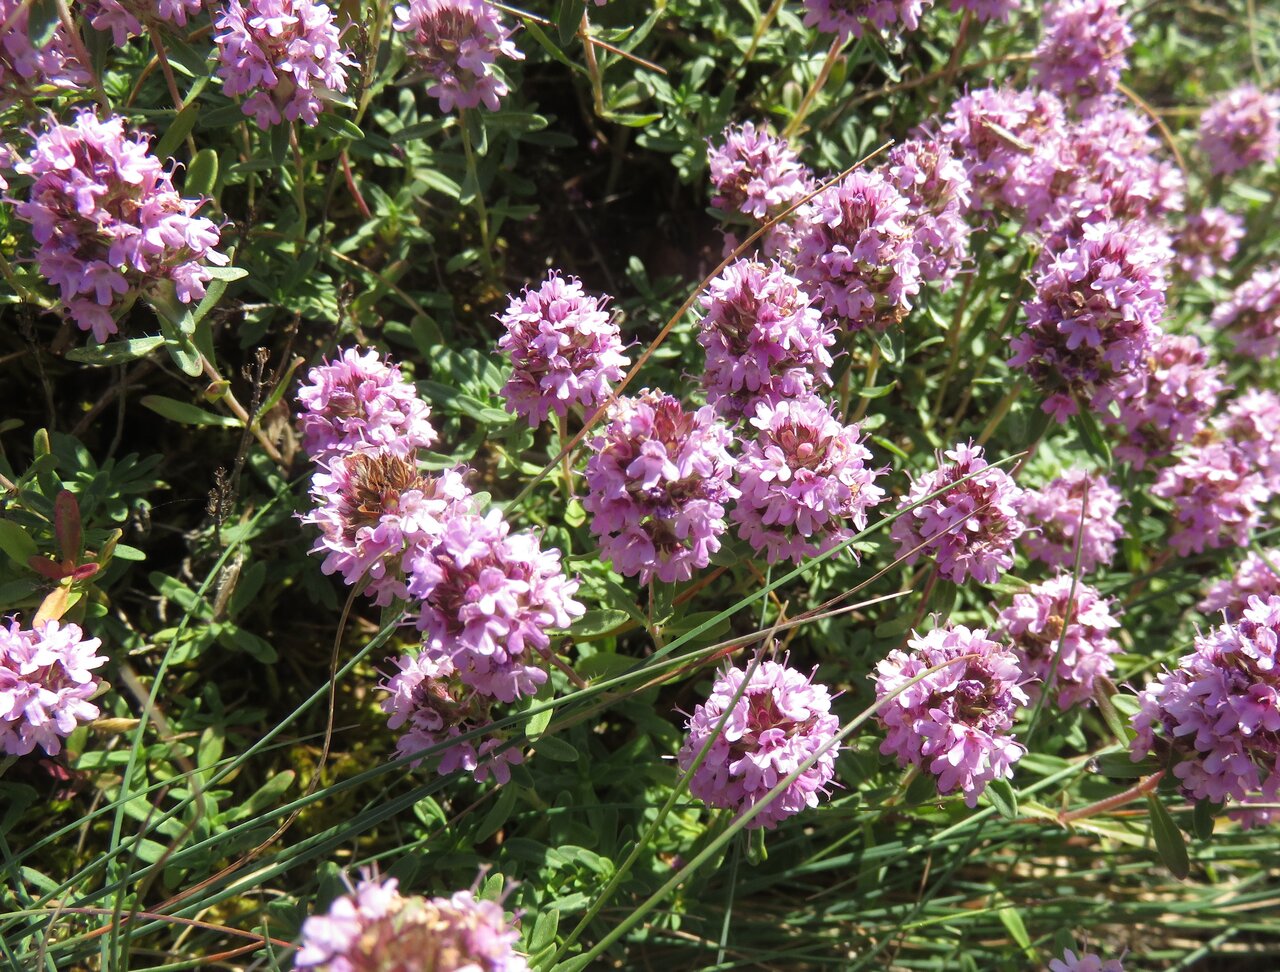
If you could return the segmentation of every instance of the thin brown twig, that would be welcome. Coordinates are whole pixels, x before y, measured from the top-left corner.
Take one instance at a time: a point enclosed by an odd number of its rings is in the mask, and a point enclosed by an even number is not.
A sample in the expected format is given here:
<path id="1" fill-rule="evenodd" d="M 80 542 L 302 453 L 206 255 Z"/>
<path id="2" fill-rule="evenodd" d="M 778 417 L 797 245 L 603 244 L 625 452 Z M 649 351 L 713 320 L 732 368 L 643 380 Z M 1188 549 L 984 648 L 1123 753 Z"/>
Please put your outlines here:
<path id="1" fill-rule="evenodd" d="M 1146 114 L 1151 118 L 1167 144 L 1185 178 L 1189 178 L 1189 170 L 1172 132 L 1156 110 L 1144 99 L 1122 82 L 1117 82 L 1117 89 L 1128 98 Z"/>

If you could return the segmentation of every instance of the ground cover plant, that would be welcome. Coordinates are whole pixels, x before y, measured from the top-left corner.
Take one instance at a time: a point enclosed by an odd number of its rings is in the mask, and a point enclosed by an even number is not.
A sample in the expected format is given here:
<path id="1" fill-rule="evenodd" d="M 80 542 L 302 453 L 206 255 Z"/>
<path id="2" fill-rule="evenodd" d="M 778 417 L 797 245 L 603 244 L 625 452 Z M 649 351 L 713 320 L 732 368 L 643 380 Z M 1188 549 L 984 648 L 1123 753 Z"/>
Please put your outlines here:
<path id="1" fill-rule="evenodd" d="M 499 4 L 479 0 L 0 0 L 0 966 L 26 970 L 136 970 L 1041 969 L 1063 972 L 1274 968 L 1280 945 L 1273 881 L 1280 867 L 1280 371 L 1280 169 L 1280 9 L 1266 2 L 935 0 Z"/>

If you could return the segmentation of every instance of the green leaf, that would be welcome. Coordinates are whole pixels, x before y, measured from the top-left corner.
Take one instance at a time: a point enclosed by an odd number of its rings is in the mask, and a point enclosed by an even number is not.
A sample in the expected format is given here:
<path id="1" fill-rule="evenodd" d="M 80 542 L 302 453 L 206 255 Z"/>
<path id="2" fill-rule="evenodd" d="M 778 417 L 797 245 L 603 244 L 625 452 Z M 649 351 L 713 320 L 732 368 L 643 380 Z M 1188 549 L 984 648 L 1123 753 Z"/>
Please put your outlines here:
<path id="1" fill-rule="evenodd" d="M 213 148 L 204 148 L 199 150 L 188 165 L 183 186 L 184 194 L 188 197 L 209 197 L 213 195 L 219 172 L 219 156 Z"/>
<path id="2" fill-rule="evenodd" d="M 1016 819 L 1018 815 L 1018 805 L 1016 792 L 1007 779 L 999 778 L 991 781 L 988 785 L 984 794 L 988 800 L 1003 817 L 1010 820 Z"/>
<path id="3" fill-rule="evenodd" d="M 1024 922 L 1019 911 L 1011 905 L 1004 905 L 997 910 L 997 914 L 1005 928 L 1020 948 L 1029 952 L 1031 948 L 1031 941 Z"/>
<path id="4" fill-rule="evenodd" d="M 159 159 L 168 159 L 182 143 L 193 129 L 199 114 L 200 106 L 198 101 L 189 101 L 175 117 L 163 135 L 155 144 L 152 151 Z"/>
<path id="5" fill-rule="evenodd" d="M 7 519 L 0 519 L 0 549 L 12 560 L 26 569 L 28 559 L 38 555 L 38 548 L 36 543 L 19 524 Z"/>
<path id="6" fill-rule="evenodd" d="M 479 844 L 486 840 L 495 834 L 504 826 L 515 806 L 517 795 L 516 788 L 512 786 L 502 787 L 495 804 L 481 822 L 473 838 L 474 843 Z"/>
<path id="7" fill-rule="evenodd" d="M 163 336 L 157 335 L 103 344 L 83 346 L 69 350 L 65 356 L 68 360 L 92 366 L 110 366 L 124 363 L 145 357 L 166 343 Z"/>
<path id="8" fill-rule="evenodd" d="M 626 623 L 630 617 L 628 613 L 620 610 L 610 609 L 588 610 L 569 630 L 569 634 L 577 640 L 587 640 L 613 630 Z"/>
<path id="9" fill-rule="evenodd" d="M 332 137 L 339 138 L 350 141 L 361 141 L 365 140 L 365 135 L 358 125 L 346 118 L 331 114 L 324 114 L 319 117 L 316 127 L 319 131 Z"/>
<path id="10" fill-rule="evenodd" d="M 1110 469 L 1112 458 L 1110 447 L 1093 415 L 1089 410 L 1080 408 L 1072 418 L 1073 423 L 1085 449 L 1105 467 Z"/>
<path id="11" fill-rule="evenodd" d="M 1216 804 L 1207 799 L 1202 799 L 1196 802 L 1192 817 L 1192 832 L 1197 839 L 1202 841 L 1210 839 L 1213 834 L 1216 815 L 1221 808 L 1221 804 Z"/>
<path id="12" fill-rule="evenodd" d="M 527 949 L 530 954 L 538 953 L 554 944 L 558 928 L 560 912 L 554 908 L 549 908 L 539 913 L 528 939 Z"/>
<path id="13" fill-rule="evenodd" d="M 32 47 L 38 50 L 43 48 L 52 41 L 60 22 L 59 12 L 55 0 L 35 0 L 28 9 L 27 31 Z M 17 30 L 17 26 L 10 26 L 10 30 Z"/>
<path id="14" fill-rule="evenodd" d="M 578 758 L 578 751 L 573 745 L 556 736 L 543 736 L 537 744 L 537 752 L 554 761 L 568 763 L 576 762 Z"/>
<path id="15" fill-rule="evenodd" d="M 1174 877 L 1181 881 L 1189 875 L 1189 860 L 1184 836 L 1159 798 L 1154 794 L 1148 794 L 1147 798 L 1150 814 L 1153 838 L 1162 861 Z"/>
<path id="16" fill-rule="evenodd" d="M 182 424 L 205 427 L 240 428 L 242 423 L 234 416 L 224 416 L 204 411 L 196 406 L 159 395 L 150 395 L 142 397 L 140 404 L 163 417 Z"/>
<path id="17" fill-rule="evenodd" d="M 214 266 L 210 266 L 206 268 L 208 275 L 211 279 L 230 282 L 242 279 L 248 276 L 248 271 L 242 268 L 233 266 L 226 266 L 222 267 Z"/>

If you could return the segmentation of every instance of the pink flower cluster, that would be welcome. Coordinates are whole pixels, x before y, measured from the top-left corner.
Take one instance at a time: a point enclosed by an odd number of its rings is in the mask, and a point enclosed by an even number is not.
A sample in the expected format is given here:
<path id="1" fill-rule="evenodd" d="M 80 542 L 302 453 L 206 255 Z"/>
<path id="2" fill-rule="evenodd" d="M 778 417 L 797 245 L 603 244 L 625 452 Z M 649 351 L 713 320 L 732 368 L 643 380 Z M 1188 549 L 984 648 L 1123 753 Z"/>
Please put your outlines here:
<path id="1" fill-rule="evenodd" d="M 511 40 L 511 30 L 504 22 L 497 7 L 486 0 L 411 0 L 395 8 L 394 29 L 407 35 L 406 44 L 410 59 L 432 82 L 426 93 L 437 100 L 442 112 L 474 108 L 482 104 L 491 111 L 498 111 L 501 98 L 511 90 L 495 67 L 499 57 L 521 61 L 524 57 Z"/>
<path id="2" fill-rule="evenodd" d="M 1268 358 L 1280 351 L 1280 265 L 1271 265 L 1258 268 L 1232 293 L 1228 300 L 1218 305 L 1212 314 L 1211 323 L 1213 327 L 1230 335 L 1239 354 L 1257 358 Z"/>
<path id="3" fill-rule="evenodd" d="M 1038 490 L 1025 490 L 1018 508 L 1028 527 L 1022 539 L 1027 555 L 1054 567 L 1072 569 L 1076 561 L 1076 544 L 1080 545 L 1079 563 L 1081 573 L 1088 574 L 1102 566 L 1109 566 L 1115 555 L 1117 542 L 1126 532 L 1115 517 L 1123 502 L 1120 492 L 1101 474 L 1091 474 L 1082 469 L 1073 469 Z"/>
<path id="4" fill-rule="evenodd" d="M 1240 618 L 1252 597 L 1257 596 L 1264 600 L 1280 595 L 1280 548 L 1273 548 L 1260 553 L 1250 551 L 1231 577 L 1214 582 L 1198 606 L 1198 610 L 1211 615 L 1225 612 L 1229 623 Z"/>
<path id="5" fill-rule="evenodd" d="M 1012 644 L 1024 674 L 1040 683 L 1028 684 L 1027 693 L 1032 702 L 1039 697 L 1041 685 L 1052 692 L 1058 707 L 1064 711 L 1075 706 L 1090 704 L 1098 676 L 1106 676 L 1115 668 L 1112 656 L 1121 649 L 1111 632 L 1120 625 L 1113 615 L 1111 600 L 1102 596 L 1097 589 L 1066 574 L 1060 574 L 1013 596 L 1011 604 L 999 613 L 998 629 Z"/>
<path id="6" fill-rule="evenodd" d="M 1042 38 L 1035 52 L 1034 69 L 1037 81 L 1043 86 L 1065 97 L 1085 99 L 1107 94 L 1114 90 L 1128 64 L 1126 53 L 1135 40 L 1123 9 L 1125 0 L 1052 0 L 1045 7 L 1042 17 Z"/>
<path id="7" fill-rule="evenodd" d="M 687 722 L 688 733 L 677 757 L 681 770 L 689 770 L 704 747 L 710 747 L 689 782 L 690 792 L 710 806 L 742 812 L 759 805 L 771 790 L 813 757 L 817 758 L 751 820 L 748 828 L 773 828 L 781 821 L 817 804 L 833 780 L 839 721 L 831 711 L 831 695 L 827 688 L 783 663 L 763 659 L 750 673 L 728 665 L 715 681 L 707 701 L 697 706 Z M 734 698 L 745 681 L 747 685 L 735 702 Z"/>
<path id="8" fill-rule="evenodd" d="M 1079 239 L 1059 251 L 1047 251 L 1041 259 L 1033 299 L 1023 304 L 1027 317 L 1027 328 L 1012 339 L 1010 366 L 1024 370 L 1048 395 L 1042 408 L 1064 423 L 1082 404 L 1101 409 L 1114 397 L 1117 382 L 1140 365 L 1158 337 L 1165 303 L 1161 265 L 1145 242 L 1111 223 L 1086 224 Z"/>
<path id="9" fill-rule="evenodd" d="M 1007 21 L 1013 13 L 1017 11 L 1021 4 L 1021 0 L 951 0 L 951 10 L 956 11 L 964 11 L 969 12 L 980 21 L 996 20 Z"/>
<path id="10" fill-rule="evenodd" d="M 820 31 L 834 34 L 842 38 L 861 37 L 869 25 L 875 31 L 887 31 L 900 23 L 899 31 L 913 31 L 919 28 L 921 15 L 935 0 L 804 0 L 805 15 L 803 23 Z"/>
<path id="11" fill-rule="evenodd" d="M 301 518 L 320 529 L 312 551 L 324 555 L 324 573 L 339 573 L 349 586 L 360 584 L 379 606 L 405 599 L 416 610 L 425 645 L 417 658 L 401 659 L 400 673 L 387 683 L 393 697 L 384 705 L 396 728 L 409 726 L 400 752 L 420 752 L 422 739 L 452 738 L 457 716 L 465 710 L 477 722 L 488 711 L 454 687 L 456 681 L 479 694 L 507 702 L 536 691 L 546 679 L 542 658 L 550 642 L 548 628 L 567 627 L 586 610 L 573 597 L 579 582 L 564 577 L 557 550 L 543 551 L 535 534 L 513 533 L 497 509 L 483 516 L 457 468 L 426 476 L 418 470 L 416 449 L 435 440 L 425 404 L 416 401 L 412 386 L 375 354 L 348 350 L 336 361 L 313 370 L 298 397 L 305 409 L 300 418 L 303 435 L 319 464 L 310 488 L 315 506 Z M 494 738 L 480 744 L 460 743 L 443 756 L 442 772 L 464 766 L 481 778 L 506 775 L 504 762 L 518 762 L 518 756 L 505 751 L 484 765 L 479 762 L 499 744 Z M 452 712 L 447 724 L 438 715 Z"/>
<path id="12" fill-rule="evenodd" d="M 973 188 L 972 207 L 986 213 L 1001 211 L 1022 212 L 1038 220 L 1058 196 L 1048 189 L 1060 167 L 1061 133 L 1068 127 L 1062 102 L 1051 93 L 989 87 L 970 92 L 955 102 L 939 130 L 939 137 L 952 143 L 954 153 L 963 160 Z"/>
<path id="13" fill-rule="evenodd" d="M 1230 175 L 1253 164 L 1274 162 L 1280 153 L 1280 98 L 1273 94 L 1265 94 L 1252 85 L 1243 85 L 1221 96 L 1205 109 L 1200 118 L 1200 147 L 1209 160 L 1211 172 L 1216 175 Z"/>
<path id="14" fill-rule="evenodd" d="M 1267 824 L 1280 816 L 1274 809 L 1245 809 L 1250 801 L 1280 803 L 1280 673 L 1276 649 L 1280 641 L 1280 597 L 1259 598 L 1251 596 L 1241 618 L 1196 638 L 1193 651 L 1181 658 L 1175 671 L 1162 673 L 1140 693 L 1140 708 L 1132 720 L 1138 734 L 1130 746 L 1135 762 L 1153 751 L 1171 749 L 1179 761 L 1173 770 L 1188 798 L 1230 804 L 1236 808 L 1232 814 L 1246 826 Z"/>
<path id="15" fill-rule="evenodd" d="M 337 454 L 317 466 L 310 486 L 313 508 L 302 516 L 302 522 L 318 527 L 319 533 L 311 552 L 324 556 L 322 571 L 327 575 L 337 573 L 349 587 L 364 583 L 364 591 L 380 607 L 408 597 L 405 579 L 418 552 L 432 549 L 454 517 L 472 509 L 471 496 L 458 470 L 446 470 L 436 476 L 419 473 L 415 454 L 383 449 Z"/>
<path id="16" fill-rule="evenodd" d="M 395 455 L 408 456 L 418 449 L 430 447 L 438 437 L 430 422 L 430 407 L 420 399 L 414 386 L 403 379 L 399 366 L 385 361 L 376 350 L 361 351 L 353 347 L 344 350 L 337 358 L 311 369 L 297 396 L 301 409 L 297 416 L 303 447 L 315 462 L 324 463 L 335 456 L 352 452 L 385 450 Z"/>
<path id="17" fill-rule="evenodd" d="M 873 456 L 861 441 L 861 429 L 856 425 L 842 425 L 823 401 L 813 397 L 760 406 L 750 424 L 757 430 L 755 438 L 746 442 L 736 464 L 741 495 L 730 516 L 738 525 L 739 535 L 772 564 L 787 558 L 798 564 L 804 557 L 823 553 L 852 534 L 849 525 L 861 530 L 867 526 L 867 512 L 884 498 L 884 491 L 874 483 L 879 471 L 868 466 Z"/>
<path id="18" fill-rule="evenodd" d="M 563 418 L 574 403 L 590 409 L 606 399 L 613 383 L 622 379 L 628 360 L 623 352 L 619 328 L 604 309 L 610 298 L 587 296 L 576 277 L 566 280 L 553 270 L 537 290 L 526 288 L 519 297 L 511 297 L 507 311 L 498 317 L 506 331 L 497 345 L 512 357 L 513 371 L 502 391 L 508 411 L 527 419 L 532 428 L 553 413 Z"/>
<path id="19" fill-rule="evenodd" d="M 0 110 L 35 95 L 38 89 L 47 86 L 62 89 L 84 86 L 91 82 L 88 73 L 76 58 L 72 41 L 63 25 L 59 24 L 44 43 L 37 47 L 30 35 L 30 4 L 20 0 L 0 0 L 0 23 L 6 27 L 0 37 Z"/>
<path id="20" fill-rule="evenodd" d="M 1228 545 L 1248 545 L 1250 532 L 1258 522 L 1262 507 L 1271 496 L 1263 477 L 1241 448 L 1228 441 L 1214 441 L 1187 452 L 1174 465 L 1163 470 L 1151 490 L 1153 495 L 1171 502 L 1176 523 L 1168 542 L 1182 556 Z"/>
<path id="21" fill-rule="evenodd" d="M 1280 492 L 1280 394 L 1269 390 L 1252 388 L 1230 401 L 1224 411 L 1213 422 L 1214 431 L 1233 447 L 1241 451 L 1250 465 L 1261 475 L 1264 486 L 1269 493 Z"/>
<path id="22" fill-rule="evenodd" d="M 938 283 L 942 291 L 949 287 L 968 257 L 970 228 L 964 216 L 971 203 L 971 183 L 964 165 L 954 154 L 951 143 L 937 138 L 920 138 L 909 140 L 891 149 L 885 166 L 890 180 L 908 200 L 912 221 L 912 238 L 922 280 Z"/>
<path id="23" fill-rule="evenodd" d="M 252 116 L 262 129 L 297 119 L 314 126 L 330 94 L 347 90 L 347 67 L 356 65 L 348 50 L 342 47 L 341 34 L 330 8 L 318 0 L 246 0 L 230 0 L 215 23 L 219 62 L 218 75 L 223 79 L 223 90 L 229 97 L 252 93 L 242 106 L 243 114 Z"/>
<path id="24" fill-rule="evenodd" d="M 111 30 L 113 37 L 113 42 L 117 47 L 122 46 L 132 37 L 139 36 L 156 27 L 158 23 L 169 23 L 179 26 L 186 26 L 189 17 L 197 17 L 201 10 L 201 0 L 89 0 L 85 5 L 85 12 L 93 28 L 97 30 Z"/>
<path id="25" fill-rule="evenodd" d="M 1079 954 L 1070 949 L 1065 949 L 1061 958 L 1055 958 L 1049 962 L 1049 972 L 1124 972 L 1122 963 L 1115 959 L 1104 960 L 1098 955 L 1081 950 Z"/>
<path id="26" fill-rule="evenodd" d="M 15 201 L 15 215 L 29 223 L 38 248 L 36 258 L 41 274 L 59 290 L 66 312 L 82 330 L 91 331 L 99 343 L 119 330 L 112 311 L 126 308 L 138 294 L 170 285 L 184 304 L 203 296 L 210 274 L 206 264 L 225 265 L 229 259 L 215 249 L 221 239 L 218 225 L 195 214 L 203 202 L 180 197 L 161 161 L 149 152 L 146 136 L 126 137 L 123 118 L 114 116 L 104 121 L 85 109 L 70 126 L 53 122 L 38 137 L 27 159 L 18 163 L 15 170 L 34 179 L 25 200 Z"/>
<path id="27" fill-rule="evenodd" d="M 409 557 L 408 593 L 422 604 L 418 625 L 424 633 L 426 650 L 435 657 L 449 657 L 465 684 L 506 703 L 534 693 L 547 677 L 541 662 L 550 644 L 548 629 L 567 629 L 586 609 L 572 597 L 580 583 L 563 576 L 558 549 L 543 551 L 536 536 L 529 533 L 512 534 L 500 511 L 491 509 L 486 516 L 457 513 L 449 519 L 433 547 L 414 550 Z"/>
<path id="28" fill-rule="evenodd" d="M 809 190 L 812 175 L 786 141 L 747 121 L 740 126 L 730 125 L 723 130 L 721 144 L 708 143 L 707 158 L 713 190 L 712 205 L 721 210 L 740 213 L 762 221 L 782 212 Z"/>
<path id="29" fill-rule="evenodd" d="M 1243 218 L 1224 209 L 1210 206 L 1190 215 L 1175 240 L 1179 269 L 1192 280 L 1201 280 L 1212 276 L 1223 270 L 1236 255 L 1239 243 L 1246 233 Z"/>
<path id="30" fill-rule="evenodd" d="M 1147 245 L 1160 253 L 1160 261 L 1172 259 L 1162 251 L 1169 246 L 1162 218 L 1184 210 L 1185 178 L 1176 164 L 1161 156 L 1161 144 L 1152 131 L 1152 122 L 1113 97 L 1092 100 L 1085 117 L 1048 136 L 1053 142 L 1036 150 L 1052 157 L 1052 175 L 1042 199 L 1032 196 L 1028 201 L 1028 213 L 1048 248 L 1059 250 L 1081 235 L 1082 226 L 1091 223 L 1123 224 L 1125 231 L 1146 241 Z"/>
<path id="31" fill-rule="evenodd" d="M 507 921 L 501 905 L 491 901 L 479 900 L 470 891 L 459 891 L 448 897 L 401 896 L 395 878 L 382 882 L 366 879 L 352 893 L 333 900 L 327 913 L 308 917 L 302 927 L 301 948 L 294 960 L 294 968 L 330 972 L 382 972 L 389 969 L 429 969 L 435 972 L 528 972 L 527 958 L 515 951 L 520 935 Z"/>
<path id="32" fill-rule="evenodd" d="M 938 457 L 938 469 L 912 480 L 909 490 L 899 503 L 898 511 L 905 511 L 892 523 L 891 536 L 899 545 L 898 555 L 911 565 L 923 554 L 935 559 L 940 576 L 961 584 L 971 576 L 984 583 L 993 583 L 1013 565 L 1013 544 L 1025 530 L 1018 509 L 1023 492 L 1003 469 L 988 465 L 981 447 L 960 443 L 944 454 L 949 463 Z"/>
<path id="33" fill-rule="evenodd" d="M 711 281 L 699 300 L 706 312 L 699 323 L 698 341 L 706 351 L 706 366 L 701 380 L 709 401 L 722 416 L 731 419 L 753 415 L 758 404 L 772 405 L 811 394 L 818 384 L 829 385 L 832 358 L 828 349 L 835 341 L 833 329 L 798 282 L 777 263 L 766 264 L 739 259 Z"/>
<path id="34" fill-rule="evenodd" d="M 416 655 L 404 655 L 397 662 L 397 671 L 382 684 L 389 694 L 380 703 L 392 731 L 402 730 L 397 742 L 397 755 L 410 756 L 443 745 L 438 771 L 443 775 L 460 769 L 471 773 L 482 783 L 491 777 L 501 785 L 510 781 L 510 766 L 522 763 L 524 756 L 518 745 L 504 745 L 505 740 L 490 732 L 487 737 L 451 742 L 466 734 L 487 728 L 492 722 L 492 702 L 477 691 L 464 686 L 450 657 L 421 652 Z M 419 766 L 420 758 L 410 765 Z"/>
<path id="35" fill-rule="evenodd" d="M 915 245 L 910 202 L 881 171 L 854 171 L 801 207 L 795 273 L 807 290 L 820 301 L 826 313 L 850 330 L 883 329 L 905 317 L 921 287 L 921 268 Z"/>
<path id="36" fill-rule="evenodd" d="M 1024 679 L 1017 657 L 1007 647 L 990 639 L 986 630 L 950 624 L 921 636 L 916 633 L 908 643 L 910 653 L 896 649 L 878 664 L 875 676 L 877 699 L 883 702 L 876 716 L 887 735 L 879 750 L 896 758 L 900 766 L 912 765 L 938 776 L 938 791 L 945 795 L 959 790 L 971 809 L 992 780 L 1012 777 L 1012 766 L 1027 752 L 1013 737 L 1011 732 L 1016 709 L 1029 701 L 1020 685 Z M 911 685 L 912 680 L 938 665 L 944 666 Z"/>
<path id="37" fill-rule="evenodd" d="M 16 618 L 11 618 L 7 629 L 0 624 L 0 753 L 17 756 L 31 753 L 38 745 L 47 755 L 57 755 L 62 749 L 61 741 L 81 725 L 97 718 L 100 710 L 90 701 L 101 683 L 92 670 L 104 664 L 108 658 L 94 654 L 101 645 L 100 639 L 86 639 L 78 625 L 48 621 L 32 629 L 23 629 Z"/>
<path id="38" fill-rule="evenodd" d="M 1181 443 L 1190 441 L 1203 427 L 1216 408 L 1224 387 L 1222 366 L 1211 364 L 1209 350 L 1196 337 L 1161 334 L 1149 357 L 1132 372 L 1118 381 L 1115 396 L 1119 405 L 1119 424 L 1123 426 L 1127 437 L 1114 450 L 1117 457 L 1131 463 L 1137 469 L 1143 469 L 1148 462 L 1168 455 Z M 1111 421 L 1109 411 L 1102 416 Z"/>
<path id="39" fill-rule="evenodd" d="M 726 504 L 738 497 L 738 490 L 732 483 L 735 461 L 726 450 L 732 437 L 710 406 L 687 412 L 673 396 L 645 389 L 636 397 L 621 398 L 611 406 L 607 428 L 590 443 L 593 453 L 586 466 L 587 495 L 582 504 L 593 516 L 590 530 L 601 539 L 602 552 L 625 577 L 639 575 L 642 585 L 654 578 L 667 583 L 690 579 L 694 570 L 706 567 L 724 532 Z"/>

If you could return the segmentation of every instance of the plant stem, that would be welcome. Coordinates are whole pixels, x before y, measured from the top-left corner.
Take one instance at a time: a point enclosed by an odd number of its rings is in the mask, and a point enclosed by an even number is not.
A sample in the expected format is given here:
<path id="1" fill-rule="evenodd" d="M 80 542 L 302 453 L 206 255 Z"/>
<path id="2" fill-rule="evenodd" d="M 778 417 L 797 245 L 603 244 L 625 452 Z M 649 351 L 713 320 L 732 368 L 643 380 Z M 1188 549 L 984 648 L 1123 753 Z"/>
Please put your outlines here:
<path id="1" fill-rule="evenodd" d="M 864 391 L 873 387 L 875 382 L 882 356 L 879 344 L 875 343 L 872 348 L 872 352 L 865 376 L 863 385 Z M 870 397 L 860 395 L 860 401 L 849 421 L 855 423 L 861 420 L 865 414 L 871 401 Z"/>
<path id="2" fill-rule="evenodd" d="M 288 464 L 276 446 L 267 437 L 236 398 L 230 388 L 230 384 L 220 374 L 214 364 L 202 355 L 201 362 L 204 373 L 212 382 L 222 385 L 224 389 L 221 399 L 232 413 L 248 428 L 271 459 L 282 468 L 287 468 Z"/>
<path id="3" fill-rule="evenodd" d="M 608 112 L 604 104 L 602 82 L 602 74 L 590 35 L 590 24 L 587 12 L 584 8 L 577 34 L 583 45 L 585 59 L 592 89 L 593 108 L 597 116 L 601 118 L 608 118 Z"/>
<path id="4" fill-rule="evenodd" d="M 1084 819 L 1114 809 L 1142 798 L 1155 789 L 1165 774 L 1165 770 L 1160 770 L 1127 790 L 1108 798 L 1075 810 L 1062 812 L 1058 816 L 1059 822 L 1065 825 L 1077 820 Z"/>
<path id="5" fill-rule="evenodd" d="M 772 4 L 756 24 L 750 43 L 737 67 L 729 77 L 733 77 L 745 71 L 755 53 L 764 34 L 772 24 L 783 4 L 783 0 L 773 0 Z"/>
<path id="6" fill-rule="evenodd" d="M 796 133 L 805 120 L 814 100 L 829 78 L 844 42 L 844 37 L 837 35 L 827 53 L 817 76 L 803 98 L 795 115 L 781 134 L 784 139 L 789 139 Z"/>
<path id="7" fill-rule="evenodd" d="M 479 177 L 469 126 L 471 110 L 463 108 L 459 116 L 462 142 L 466 159 L 467 170 L 474 187 L 474 203 L 479 220 L 482 249 L 482 259 L 488 276 L 492 281 L 496 274 L 491 252 L 489 218 Z"/>
<path id="8" fill-rule="evenodd" d="M 305 175 L 304 164 L 298 139 L 296 127 L 290 121 L 290 142 L 293 154 L 295 175 L 294 180 L 294 192 L 299 222 L 295 243 L 295 257 L 301 261 L 305 249 L 307 230 L 307 208 L 305 188 Z"/>
<path id="9" fill-rule="evenodd" d="M 568 440 L 567 423 L 566 416 L 557 414 L 557 424 L 559 436 L 558 446 L 562 452 L 561 461 L 561 469 L 565 485 L 565 503 L 569 502 L 575 499 L 570 460 L 570 453 L 563 449 Z"/>

